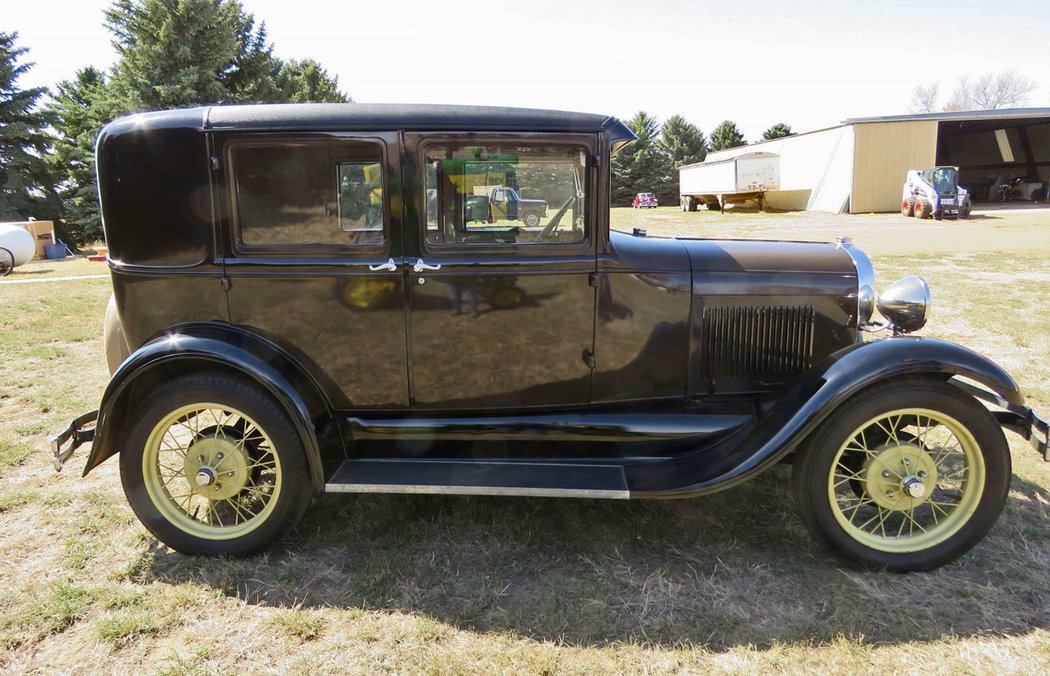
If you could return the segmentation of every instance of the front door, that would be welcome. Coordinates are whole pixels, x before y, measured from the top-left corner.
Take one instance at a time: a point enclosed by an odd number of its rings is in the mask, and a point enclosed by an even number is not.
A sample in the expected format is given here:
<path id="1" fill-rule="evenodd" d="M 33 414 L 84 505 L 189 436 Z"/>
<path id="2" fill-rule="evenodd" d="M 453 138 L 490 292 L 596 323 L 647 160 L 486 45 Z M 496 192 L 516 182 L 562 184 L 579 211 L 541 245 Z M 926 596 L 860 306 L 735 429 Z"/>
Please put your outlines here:
<path id="1" fill-rule="evenodd" d="M 493 139 L 407 134 L 407 159 L 421 188 L 419 201 L 406 211 L 406 257 L 411 395 L 415 408 L 507 409 L 584 406 L 589 402 L 595 306 L 592 179 L 586 160 L 593 155 L 594 136 L 572 135 L 555 142 L 503 136 Z M 514 209 L 506 208 L 514 195 Z"/>
<path id="2" fill-rule="evenodd" d="M 225 261 L 231 322 L 262 334 L 295 355 L 321 383 L 336 407 L 346 409 L 400 409 L 408 406 L 408 373 L 405 337 L 404 274 L 401 265 L 401 211 L 389 207 L 400 182 L 400 139 L 398 133 L 352 134 L 243 134 L 215 139 L 224 157 L 229 208 L 225 229 L 230 254 Z"/>

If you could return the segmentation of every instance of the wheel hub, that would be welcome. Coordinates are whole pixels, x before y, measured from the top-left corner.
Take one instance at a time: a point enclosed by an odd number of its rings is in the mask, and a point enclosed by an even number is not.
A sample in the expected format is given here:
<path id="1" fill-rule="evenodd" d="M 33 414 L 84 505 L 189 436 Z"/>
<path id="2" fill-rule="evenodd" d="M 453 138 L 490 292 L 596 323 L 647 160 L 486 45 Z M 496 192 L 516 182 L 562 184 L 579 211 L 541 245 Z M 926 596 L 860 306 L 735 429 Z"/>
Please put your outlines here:
<path id="1" fill-rule="evenodd" d="M 937 471 L 933 458 L 919 444 L 908 442 L 900 443 L 891 441 L 875 450 L 875 455 L 869 457 L 862 472 L 867 496 L 880 507 L 897 511 L 910 510 L 926 501 L 937 485 Z"/>
<path id="2" fill-rule="evenodd" d="M 194 492 L 211 500 L 219 500 L 231 498 L 241 492 L 249 482 L 251 459 L 242 447 L 229 438 L 220 430 L 214 434 L 197 439 L 188 447 L 185 457 L 183 472 Z"/>

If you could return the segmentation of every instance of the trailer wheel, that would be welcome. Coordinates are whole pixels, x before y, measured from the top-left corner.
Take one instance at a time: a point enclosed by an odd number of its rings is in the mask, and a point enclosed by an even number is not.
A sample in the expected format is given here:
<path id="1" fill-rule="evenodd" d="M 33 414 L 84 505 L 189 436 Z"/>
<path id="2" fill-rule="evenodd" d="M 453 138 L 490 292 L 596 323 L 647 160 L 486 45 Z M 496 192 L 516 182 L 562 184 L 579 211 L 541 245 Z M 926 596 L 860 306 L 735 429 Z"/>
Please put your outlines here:
<path id="1" fill-rule="evenodd" d="M 687 200 L 686 207 L 688 212 L 696 212 L 698 207 L 698 201 L 695 197 L 687 196 L 686 199 Z"/>
<path id="2" fill-rule="evenodd" d="M 706 202 L 706 208 L 711 211 L 717 211 L 721 209 L 721 205 L 717 199 L 710 201 Z"/>
<path id="3" fill-rule="evenodd" d="M 915 202 L 913 197 L 909 197 L 903 200 L 902 205 L 901 212 L 903 216 L 907 217 L 911 217 L 915 216 Z"/>

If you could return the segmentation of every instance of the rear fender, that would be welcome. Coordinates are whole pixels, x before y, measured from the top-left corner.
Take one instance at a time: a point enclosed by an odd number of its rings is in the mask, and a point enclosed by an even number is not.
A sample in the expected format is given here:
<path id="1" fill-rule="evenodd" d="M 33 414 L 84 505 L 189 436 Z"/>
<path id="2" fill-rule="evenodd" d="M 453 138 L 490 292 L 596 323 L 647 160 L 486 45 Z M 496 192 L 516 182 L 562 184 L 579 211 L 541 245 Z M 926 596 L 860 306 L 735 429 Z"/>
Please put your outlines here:
<path id="1" fill-rule="evenodd" d="M 229 325 L 206 323 L 174 327 L 168 332 L 147 342 L 128 357 L 112 376 L 101 401 L 94 440 L 84 471 L 84 475 L 121 450 L 121 432 L 130 425 L 134 407 L 155 387 L 181 375 L 204 372 L 225 372 L 253 382 L 264 388 L 288 413 L 301 437 L 306 450 L 312 481 L 317 488 L 323 488 L 325 464 L 342 461 L 343 447 L 331 409 L 319 386 L 292 356 L 265 338 L 242 328 Z"/>
<path id="2" fill-rule="evenodd" d="M 873 386 L 901 378 L 924 377 L 946 380 L 955 375 L 979 382 L 1011 404 L 1023 405 L 1023 396 L 1016 382 L 1005 370 L 986 358 L 964 347 L 938 339 L 914 337 L 894 337 L 850 346 L 834 353 L 813 368 L 751 426 L 716 446 L 665 462 L 630 468 L 628 478 L 632 498 L 659 498 L 690 497 L 728 488 L 753 477 L 776 463 L 798 447 L 812 432 L 846 401 Z"/>

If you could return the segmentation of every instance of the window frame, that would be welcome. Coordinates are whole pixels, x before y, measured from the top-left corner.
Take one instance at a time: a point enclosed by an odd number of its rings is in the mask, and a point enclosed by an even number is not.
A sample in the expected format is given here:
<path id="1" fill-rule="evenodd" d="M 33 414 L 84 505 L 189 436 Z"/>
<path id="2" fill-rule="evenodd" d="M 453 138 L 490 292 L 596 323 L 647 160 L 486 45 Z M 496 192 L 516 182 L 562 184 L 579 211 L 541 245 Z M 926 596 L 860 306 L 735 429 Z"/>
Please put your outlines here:
<path id="1" fill-rule="evenodd" d="M 577 256 L 593 254 L 595 241 L 597 192 L 595 153 L 596 137 L 588 134 L 538 135 L 489 134 L 485 135 L 450 133 L 430 136 L 419 142 L 416 168 L 419 178 L 420 194 L 416 201 L 419 217 L 418 233 L 421 253 L 425 256 L 434 258 L 470 254 L 485 256 L 491 254 L 524 258 Z M 480 145 L 544 148 L 573 148 L 584 153 L 586 158 L 581 182 L 584 187 L 584 238 L 577 242 L 545 242 L 539 241 L 523 243 L 483 242 L 465 242 L 433 243 L 428 240 L 427 181 L 427 154 L 435 147 L 466 147 Z"/>
<path id="2" fill-rule="evenodd" d="M 226 169 L 225 176 L 230 234 L 233 252 L 236 256 L 256 256 L 328 254 L 337 253 L 345 255 L 358 254 L 378 254 L 388 252 L 392 245 L 393 234 L 390 207 L 390 193 L 391 179 L 387 164 L 387 144 L 384 139 L 370 136 L 325 136 L 289 134 L 258 136 L 239 136 L 225 141 L 222 152 Z M 237 163 L 234 157 L 236 149 L 247 147 L 264 147 L 271 148 L 283 145 L 310 145 L 336 148 L 350 144 L 372 146 L 378 149 L 377 161 L 381 169 L 382 203 L 382 236 L 378 242 L 367 244 L 328 242 L 256 244 L 245 242 L 240 217 L 240 196 L 237 186 Z M 342 163 L 360 163 L 360 160 L 351 159 L 349 151 L 346 158 L 342 158 L 338 152 L 332 160 L 331 173 L 336 196 L 337 232 L 342 233 L 362 232 L 343 230 L 339 221 L 339 168 Z"/>

